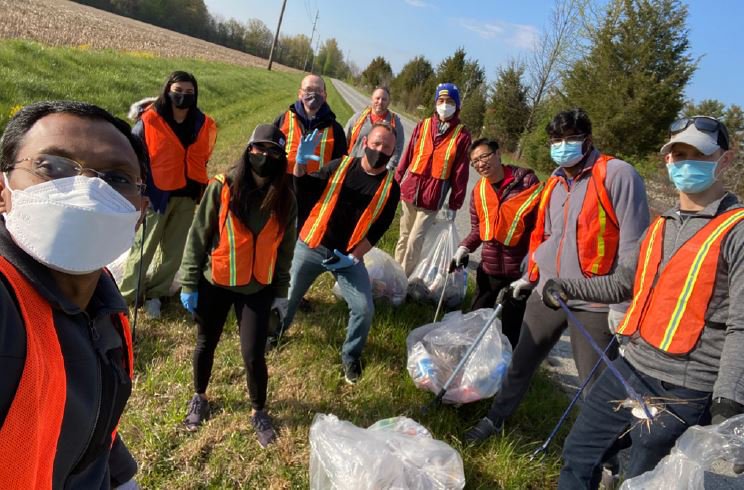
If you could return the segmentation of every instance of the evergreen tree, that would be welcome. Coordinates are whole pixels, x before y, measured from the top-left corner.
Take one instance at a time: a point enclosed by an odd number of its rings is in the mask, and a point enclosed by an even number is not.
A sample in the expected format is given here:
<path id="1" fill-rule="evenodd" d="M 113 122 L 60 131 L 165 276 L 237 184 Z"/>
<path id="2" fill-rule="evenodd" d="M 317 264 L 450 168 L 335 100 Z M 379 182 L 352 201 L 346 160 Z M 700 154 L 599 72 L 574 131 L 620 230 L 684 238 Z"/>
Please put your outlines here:
<path id="1" fill-rule="evenodd" d="M 587 55 L 575 63 L 565 76 L 563 87 L 568 105 L 585 108 L 592 119 L 594 138 L 600 150 L 622 157 L 640 160 L 650 153 L 657 151 L 667 134 L 669 124 L 677 117 L 683 106 L 683 90 L 696 68 L 697 63 L 689 54 L 687 19 L 687 7 L 679 0 L 613 0 L 602 23 L 590 35 L 591 46 Z"/>
<path id="2" fill-rule="evenodd" d="M 422 56 L 417 56 L 411 60 L 401 69 L 400 73 L 396 76 L 391 85 L 392 97 L 408 110 L 413 111 L 417 110 L 417 106 L 423 106 L 426 114 L 430 113 L 433 106 L 433 96 L 436 83 L 434 77 L 434 71 L 430 62 Z"/>
<path id="3" fill-rule="evenodd" d="M 437 68 L 436 76 L 437 83 L 450 82 L 458 86 L 461 102 L 460 118 L 473 134 L 480 134 L 483 123 L 486 101 L 484 84 L 485 78 L 485 72 L 476 60 L 467 60 L 464 48 L 460 47 L 451 56 L 444 59 Z"/>
<path id="4" fill-rule="evenodd" d="M 390 65 L 384 57 L 378 56 L 373 59 L 361 75 L 361 82 L 367 87 L 371 89 L 378 86 L 388 85 L 393 78 L 392 69 Z"/>
<path id="5" fill-rule="evenodd" d="M 530 109 L 527 100 L 527 87 L 522 83 L 525 67 L 515 61 L 511 61 L 504 67 L 498 69 L 496 81 L 492 85 L 490 98 L 487 105 L 485 119 L 485 134 L 496 139 L 505 151 L 512 152 L 516 150 L 521 136 L 525 128 Z"/>

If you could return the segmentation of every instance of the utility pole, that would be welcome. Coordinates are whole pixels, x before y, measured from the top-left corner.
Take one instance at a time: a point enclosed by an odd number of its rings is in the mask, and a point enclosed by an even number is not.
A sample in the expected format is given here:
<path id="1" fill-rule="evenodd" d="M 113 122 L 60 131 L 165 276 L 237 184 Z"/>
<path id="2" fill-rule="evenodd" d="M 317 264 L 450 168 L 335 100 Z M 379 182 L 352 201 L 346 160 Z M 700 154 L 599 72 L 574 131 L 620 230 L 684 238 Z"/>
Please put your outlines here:
<path id="1" fill-rule="evenodd" d="M 309 43 L 308 51 L 307 51 L 305 60 L 303 64 L 303 71 L 307 71 L 307 63 L 310 53 L 312 50 L 312 42 L 316 28 L 317 22 L 318 20 L 319 10 L 320 9 L 316 10 L 316 15 L 313 24 L 313 26 Z"/>
<path id="2" fill-rule="evenodd" d="M 316 56 L 313 56 L 313 60 L 312 60 L 310 72 L 312 73 L 313 72 L 315 60 L 317 56 L 317 53 Z M 320 36 L 319 36 L 316 43 L 316 52 L 319 50 Z M 320 69 L 322 70 L 322 66 Z"/>
<path id="3" fill-rule="evenodd" d="M 272 66 L 273 60 L 273 56 L 276 45 L 278 41 L 279 34 L 284 12 L 285 10 L 287 0 L 283 0 L 282 8 L 279 19 L 274 38 L 271 48 L 268 63 L 268 70 L 270 71 Z"/>

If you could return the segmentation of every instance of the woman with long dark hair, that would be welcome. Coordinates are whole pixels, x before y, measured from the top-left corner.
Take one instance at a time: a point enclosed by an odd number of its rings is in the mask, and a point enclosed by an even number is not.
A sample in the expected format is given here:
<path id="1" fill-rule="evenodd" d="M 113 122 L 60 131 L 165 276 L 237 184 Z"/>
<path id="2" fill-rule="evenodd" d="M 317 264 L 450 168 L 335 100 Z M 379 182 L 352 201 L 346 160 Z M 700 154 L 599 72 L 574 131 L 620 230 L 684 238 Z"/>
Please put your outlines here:
<path id="1" fill-rule="evenodd" d="M 181 300 L 185 308 L 192 313 L 197 325 L 197 343 L 193 358 L 195 396 L 191 399 L 184 423 L 189 430 L 196 430 L 210 414 L 206 393 L 211 374 L 215 352 L 230 308 L 234 308 L 240 336 L 241 352 L 246 370 L 248 390 L 252 407 L 251 421 L 262 448 L 271 443 L 277 437 L 272 422 L 265 409 L 268 379 L 265 352 L 270 312 L 275 308 L 281 317 L 286 313 L 291 264 L 297 235 L 296 221 L 297 205 L 286 171 L 285 137 L 281 131 L 272 125 L 259 125 L 254 131 L 242 156 L 226 174 L 219 174 L 212 179 L 198 208 L 189 234 L 181 268 L 182 278 Z"/>
<path id="2" fill-rule="evenodd" d="M 198 85 L 195 77 L 188 72 L 176 71 L 168 76 L 157 99 L 141 113 L 133 131 L 146 145 L 150 161 L 151 171 L 148 176 L 147 193 L 150 204 L 147 214 L 146 225 L 138 235 L 127 260 L 120 290 L 128 302 L 134 302 L 138 288 L 145 301 L 145 310 L 150 318 L 158 318 L 160 314 L 160 298 L 169 295 L 171 285 L 181 262 L 185 241 L 194 215 L 194 211 L 208 181 L 206 166 L 216 141 L 216 126 L 214 120 L 198 109 Z M 158 248 L 161 259 L 155 263 L 149 281 L 145 282 L 146 273 Z"/>

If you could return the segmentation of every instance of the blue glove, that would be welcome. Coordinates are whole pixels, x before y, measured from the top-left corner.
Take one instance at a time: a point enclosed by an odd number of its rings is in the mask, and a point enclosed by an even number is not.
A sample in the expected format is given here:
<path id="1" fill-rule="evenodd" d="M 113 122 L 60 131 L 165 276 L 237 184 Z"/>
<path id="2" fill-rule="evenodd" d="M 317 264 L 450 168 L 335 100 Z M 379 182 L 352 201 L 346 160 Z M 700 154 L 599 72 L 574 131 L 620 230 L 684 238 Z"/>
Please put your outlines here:
<path id="1" fill-rule="evenodd" d="M 331 272 L 347 268 L 354 265 L 360 261 L 356 257 L 351 254 L 346 255 L 342 253 L 338 250 L 334 248 L 334 256 L 327 259 L 322 262 L 322 264 L 327 270 Z"/>
<path id="2" fill-rule="evenodd" d="M 307 165 L 308 160 L 320 161 L 320 157 L 314 154 L 316 148 L 320 139 L 318 136 L 318 131 L 316 128 L 312 133 L 307 135 L 303 138 L 301 138 L 298 147 L 296 157 L 296 163 L 300 165 Z"/>
<path id="3" fill-rule="evenodd" d="M 198 292 L 181 292 L 180 295 L 181 302 L 184 308 L 191 313 L 194 314 L 195 312 L 198 300 Z"/>

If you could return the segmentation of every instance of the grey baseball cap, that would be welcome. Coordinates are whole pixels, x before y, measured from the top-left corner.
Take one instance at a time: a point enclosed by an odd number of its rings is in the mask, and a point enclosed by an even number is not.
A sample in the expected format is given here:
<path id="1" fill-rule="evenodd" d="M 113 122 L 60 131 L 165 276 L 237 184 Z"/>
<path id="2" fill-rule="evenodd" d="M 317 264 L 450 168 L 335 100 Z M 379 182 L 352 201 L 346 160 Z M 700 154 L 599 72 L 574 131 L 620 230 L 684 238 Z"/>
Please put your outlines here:
<path id="1" fill-rule="evenodd" d="M 660 153 L 664 155 L 670 152 L 672 147 L 676 143 L 683 143 L 694 147 L 705 155 L 711 155 L 721 148 L 728 150 L 729 142 L 727 129 L 722 122 L 714 118 L 706 116 L 697 116 L 690 118 L 677 120 L 671 125 L 670 130 L 672 134 L 668 142 L 662 146 Z"/>

